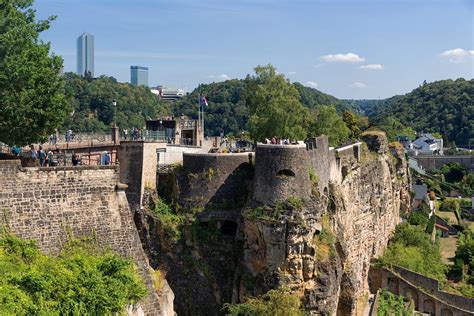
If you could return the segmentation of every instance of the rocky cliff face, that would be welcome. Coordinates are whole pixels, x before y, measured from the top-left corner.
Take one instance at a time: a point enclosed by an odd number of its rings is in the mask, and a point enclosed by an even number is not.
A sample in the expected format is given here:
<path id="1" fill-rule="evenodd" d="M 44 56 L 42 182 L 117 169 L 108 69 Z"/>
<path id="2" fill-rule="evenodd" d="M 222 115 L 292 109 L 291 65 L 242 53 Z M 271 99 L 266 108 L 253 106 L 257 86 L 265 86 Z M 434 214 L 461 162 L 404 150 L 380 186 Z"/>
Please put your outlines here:
<path id="1" fill-rule="evenodd" d="M 260 280 L 267 280 L 265 290 L 271 287 L 284 286 L 302 297 L 306 310 L 312 314 L 336 315 L 350 315 L 355 313 L 368 294 L 368 272 L 371 258 L 379 256 L 387 245 L 388 240 L 399 221 L 400 212 L 408 208 L 410 202 L 408 169 L 403 151 L 399 148 L 389 148 L 385 137 L 381 135 L 371 134 L 364 137 L 369 147 L 362 145 L 362 154 L 359 161 L 353 161 L 342 166 L 343 176 L 336 181 L 330 181 L 329 189 L 326 194 L 314 194 L 302 198 L 300 207 L 284 207 L 283 215 L 272 220 L 244 217 L 245 249 L 243 263 L 254 282 L 247 282 L 250 286 L 241 285 L 241 295 L 252 293 L 261 286 L 252 286 Z"/>
<path id="2" fill-rule="evenodd" d="M 370 259 L 381 254 L 399 220 L 399 213 L 408 208 L 410 202 L 408 169 L 403 150 L 388 146 L 385 136 L 373 133 L 363 136 L 366 143 L 335 153 L 327 149 L 322 156 L 320 151 L 316 157 L 327 157 L 327 164 L 331 168 L 314 168 L 315 159 L 301 156 L 307 154 L 304 148 L 297 147 L 265 148 L 256 151 L 255 178 L 260 174 L 276 178 L 263 180 L 276 188 L 277 195 L 268 197 L 272 190 L 255 190 L 243 208 L 236 209 L 204 210 L 198 214 L 181 209 L 191 219 L 183 228 L 182 240 L 170 246 L 162 233 L 161 224 L 149 215 L 136 219 L 154 267 L 159 267 L 168 272 L 168 281 L 176 296 L 175 306 L 178 314 L 218 314 L 223 302 L 241 302 L 245 296 L 262 294 L 272 288 L 285 287 L 301 297 L 306 310 L 311 314 L 330 315 L 354 315 L 368 293 L 368 274 Z M 313 174 L 315 170 L 326 170 L 327 174 Z M 254 192 L 267 192 L 264 197 L 258 195 Z M 282 151 L 282 159 L 278 160 L 278 151 Z M 262 179 L 254 180 L 254 184 L 262 183 Z"/>

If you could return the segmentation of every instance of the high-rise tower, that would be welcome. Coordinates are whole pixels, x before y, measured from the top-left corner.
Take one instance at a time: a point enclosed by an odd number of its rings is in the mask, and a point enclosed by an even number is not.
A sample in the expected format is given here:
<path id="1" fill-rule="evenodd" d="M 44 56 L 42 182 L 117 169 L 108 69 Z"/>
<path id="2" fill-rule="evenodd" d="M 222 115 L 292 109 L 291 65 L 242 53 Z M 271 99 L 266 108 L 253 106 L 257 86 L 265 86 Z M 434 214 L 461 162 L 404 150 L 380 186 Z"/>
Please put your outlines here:
<path id="1" fill-rule="evenodd" d="M 147 67 L 139 66 L 132 66 L 130 67 L 131 75 L 131 84 L 137 86 L 141 85 L 148 86 L 148 69 Z"/>
<path id="2" fill-rule="evenodd" d="M 88 33 L 84 33 L 78 37 L 77 42 L 77 73 L 82 76 L 85 76 L 86 73 L 89 73 L 91 77 L 94 77 L 94 36 Z"/>

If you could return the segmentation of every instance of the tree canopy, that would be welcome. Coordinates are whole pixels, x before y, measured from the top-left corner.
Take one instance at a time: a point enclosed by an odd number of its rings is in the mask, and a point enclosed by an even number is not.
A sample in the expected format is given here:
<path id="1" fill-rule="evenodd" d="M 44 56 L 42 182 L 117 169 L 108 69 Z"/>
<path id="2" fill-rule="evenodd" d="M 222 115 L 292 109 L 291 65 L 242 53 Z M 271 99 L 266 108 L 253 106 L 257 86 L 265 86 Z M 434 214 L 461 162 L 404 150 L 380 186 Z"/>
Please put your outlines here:
<path id="1" fill-rule="evenodd" d="M 129 304 L 134 304 L 146 295 L 146 288 L 133 263 L 99 247 L 93 239 L 76 239 L 68 242 L 57 257 L 47 256 L 41 253 L 34 242 L 22 240 L 5 233 L 0 238 L 0 269 L 2 276 L 0 280 L 0 314 L 5 315 L 114 315 L 123 313 L 125 308 Z"/>
<path id="2" fill-rule="evenodd" d="M 265 66 L 256 66 L 255 71 L 256 75 L 246 79 L 245 99 L 250 108 L 249 124 L 249 132 L 254 140 L 262 140 L 275 136 L 279 138 L 288 138 L 294 140 L 299 140 L 307 138 L 308 112 L 300 103 L 300 96 L 296 88 L 281 74 L 277 74 L 275 68 L 271 65 Z"/>
<path id="3" fill-rule="evenodd" d="M 0 0 L 0 137 L 0 141 L 12 145 L 23 145 L 44 140 L 61 124 L 69 110 L 64 96 L 63 83 L 60 73 L 62 66 L 62 58 L 50 53 L 50 44 L 42 42 L 38 34 L 50 28 L 50 22 L 56 18 L 52 16 L 45 20 L 36 21 L 35 12 L 31 7 L 34 0 Z"/>
<path id="4" fill-rule="evenodd" d="M 220 82 L 216 82 L 208 84 L 201 84 L 193 91 L 182 99 L 172 103 L 172 111 L 175 116 L 179 116 L 183 114 L 194 118 L 198 118 L 198 107 L 197 102 L 200 94 L 204 95 L 208 100 L 209 106 L 205 108 L 205 123 L 206 135 L 220 135 L 221 128 L 226 135 L 231 135 L 238 136 L 243 131 L 248 131 L 249 110 L 249 105 L 245 99 L 244 94 L 246 87 L 246 80 L 236 79 Z M 357 107 L 352 103 L 341 100 L 317 90 L 296 82 L 291 84 L 295 87 L 300 96 L 300 101 L 303 106 L 311 110 L 315 110 L 324 105 L 333 104 L 339 114 L 347 110 L 358 113 Z M 251 76 L 247 76 L 248 80 Z"/>
<path id="5" fill-rule="evenodd" d="M 449 142 L 455 142 L 458 147 L 466 147 L 470 144 L 474 144 L 474 80 L 456 79 L 458 80 L 444 80 L 422 85 L 411 92 L 402 96 L 396 96 L 382 101 L 376 106 L 371 103 L 367 103 L 366 112 L 372 122 L 377 125 L 387 117 L 390 116 L 396 117 L 404 126 L 408 126 L 417 131 L 432 132 L 438 132 L 445 136 Z"/>
<path id="6" fill-rule="evenodd" d="M 328 135 L 330 145 L 335 146 L 340 145 L 349 140 L 351 134 L 351 130 L 347 127 L 342 118 L 338 115 L 335 106 L 321 106 L 315 113 L 316 118 L 311 124 L 309 131 L 310 136 Z"/>
<path id="7" fill-rule="evenodd" d="M 168 110 L 165 103 L 159 101 L 146 86 L 136 86 L 126 83 L 119 83 L 114 77 L 101 76 L 95 79 L 91 78 L 83 77 L 73 73 L 66 73 L 64 76 L 66 81 L 65 90 L 70 104 L 74 111 L 65 121 L 63 125 L 63 129 L 73 129 L 74 131 L 87 132 L 103 131 L 108 130 L 114 119 L 117 124 L 120 128 L 143 128 L 146 119 L 155 119 L 160 116 L 168 114 Z M 117 102 L 116 109 L 114 109 L 113 102 L 114 98 Z"/>

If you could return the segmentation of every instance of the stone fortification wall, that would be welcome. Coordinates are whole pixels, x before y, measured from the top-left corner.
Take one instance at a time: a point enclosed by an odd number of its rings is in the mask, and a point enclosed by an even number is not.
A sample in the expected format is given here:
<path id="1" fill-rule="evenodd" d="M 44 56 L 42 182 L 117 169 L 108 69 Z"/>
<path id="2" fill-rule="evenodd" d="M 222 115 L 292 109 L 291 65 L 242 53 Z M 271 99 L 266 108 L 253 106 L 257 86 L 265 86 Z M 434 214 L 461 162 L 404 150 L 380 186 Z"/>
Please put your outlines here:
<path id="1" fill-rule="evenodd" d="M 131 207 L 134 208 L 141 206 L 145 187 L 156 188 L 157 180 L 157 149 L 162 147 L 164 144 L 156 143 L 150 143 L 139 141 L 123 141 L 120 146 L 117 153 L 120 166 L 120 181 L 128 185 L 126 192 L 127 197 Z"/>
<path id="2" fill-rule="evenodd" d="M 329 145 L 329 141 L 327 136 L 320 136 L 316 138 L 310 139 L 307 144 L 308 153 L 311 159 L 312 168 L 314 172 L 318 179 L 318 187 L 320 192 L 324 192 L 324 189 L 327 189 L 331 178 L 331 168 L 336 169 L 336 163 L 334 151 L 330 151 Z"/>
<path id="3" fill-rule="evenodd" d="M 400 267 L 394 267 L 390 269 L 383 267 L 371 267 L 369 279 L 371 291 L 374 292 L 384 288 L 395 294 L 404 296 L 413 300 L 415 309 L 417 311 L 434 315 L 444 315 L 463 316 L 472 315 L 474 311 L 474 299 L 460 296 L 442 291 L 440 291 L 438 281 L 415 272 L 404 269 Z"/>
<path id="4" fill-rule="evenodd" d="M 257 201 L 264 204 L 273 205 L 278 201 L 282 201 L 290 197 L 306 198 L 310 196 L 311 192 L 311 184 L 309 176 L 309 171 L 311 167 L 311 159 L 305 144 L 291 145 L 280 145 L 258 144 L 256 148 L 256 155 L 254 185 L 254 193 L 253 198 Z"/>
<path id="5" fill-rule="evenodd" d="M 471 172 L 474 172 L 474 155 L 456 156 L 420 156 L 422 155 L 413 157 L 418 163 L 418 165 L 423 167 L 424 170 L 429 171 L 435 169 L 439 169 L 445 165 L 451 163 L 458 163 L 462 165 Z"/>
<path id="6" fill-rule="evenodd" d="M 160 315 L 160 303 L 148 271 L 149 265 L 141 244 L 124 191 L 120 189 L 118 168 L 110 166 L 51 168 L 21 168 L 19 160 L 9 161 L 0 161 L 0 206 L 1 214 L 0 225 L 6 225 L 15 234 L 22 238 L 36 240 L 40 249 L 47 253 L 57 254 L 63 244 L 71 234 L 75 237 L 94 235 L 100 243 L 121 255 L 133 258 L 137 264 L 145 280 L 150 293 L 146 300 L 141 305 L 147 315 Z"/>
<path id="7" fill-rule="evenodd" d="M 251 153 L 222 154 L 204 153 L 183 153 L 183 171 L 178 175 L 179 197 L 180 205 L 186 208 L 202 208 L 225 209 L 238 207 L 243 205 L 247 198 L 248 192 L 248 181 L 251 181 L 253 173 Z"/>

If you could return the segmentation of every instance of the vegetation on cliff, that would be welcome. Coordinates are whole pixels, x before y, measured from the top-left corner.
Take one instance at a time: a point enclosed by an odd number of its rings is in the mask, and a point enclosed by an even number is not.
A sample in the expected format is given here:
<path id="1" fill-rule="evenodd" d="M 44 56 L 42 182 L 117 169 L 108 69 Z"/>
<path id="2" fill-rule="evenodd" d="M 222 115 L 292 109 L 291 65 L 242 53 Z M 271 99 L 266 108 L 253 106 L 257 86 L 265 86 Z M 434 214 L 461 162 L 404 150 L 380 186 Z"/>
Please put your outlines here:
<path id="1" fill-rule="evenodd" d="M 287 290 L 281 289 L 277 289 L 275 290 L 271 290 L 261 296 L 255 297 L 250 297 L 246 298 L 244 303 L 238 304 L 224 304 L 223 310 L 226 315 L 233 316 L 300 316 L 304 315 L 301 302 L 298 296 L 290 294 Z"/>
<path id="2" fill-rule="evenodd" d="M 34 242 L 22 240 L 9 234 L 3 234 L 0 239 L 0 298 L 1 314 L 20 315 L 100 315 L 123 314 L 127 305 L 135 303 L 146 295 L 146 289 L 132 262 L 100 248 L 92 239 L 73 240 L 68 243 L 57 257 L 49 256 L 42 254 Z"/>
<path id="3" fill-rule="evenodd" d="M 403 223 L 397 226 L 395 233 L 383 255 L 382 260 L 385 264 L 394 264 L 436 279 L 442 281 L 446 280 L 446 267 L 442 262 L 439 241 L 437 240 L 433 243 L 430 235 L 425 232 L 425 225 L 414 226 L 407 223 Z"/>
<path id="4" fill-rule="evenodd" d="M 370 104 L 366 109 L 366 113 L 369 117 L 372 123 L 378 125 L 389 117 L 398 119 L 402 125 L 410 127 L 414 130 L 428 132 L 438 132 L 445 136 L 449 142 L 455 142 L 458 147 L 467 146 L 474 143 L 474 79 L 468 80 L 458 79 L 456 80 L 444 80 L 422 85 L 411 92 L 402 96 L 396 96 L 388 99 L 379 104 Z"/>
<path id="5" fill-rule="evenodd" d="M 35 12 L 31 7 L 34 0 L 13 0 L 9 1 L 0 1 L 0 141 L 10 145 L 25 145 L 32 142 L 43 141 L 61 124 L 68 111 L 63 89 L 64 83 L 60 75 L 63 60 L 58 56 L 50 53 L 50 44 L 40 40 L 39 34 L 48 29 L 55 17 L 51 16 L 44 20 L 36 21 Z"/>

